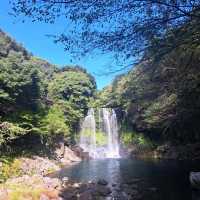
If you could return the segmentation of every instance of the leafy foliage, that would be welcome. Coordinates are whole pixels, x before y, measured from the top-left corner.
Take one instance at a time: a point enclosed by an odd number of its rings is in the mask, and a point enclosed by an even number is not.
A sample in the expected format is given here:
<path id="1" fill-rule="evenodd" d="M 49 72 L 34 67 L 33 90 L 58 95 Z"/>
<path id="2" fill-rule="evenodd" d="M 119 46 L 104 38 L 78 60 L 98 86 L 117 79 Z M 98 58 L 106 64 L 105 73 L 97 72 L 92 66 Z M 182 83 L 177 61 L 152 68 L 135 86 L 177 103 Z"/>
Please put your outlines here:
<path id="1" fill-rule="evenodd" d="M 133 131 L 128 131 L 130 132 L 122 132 L 121 136 L 121 140 L 122 142 L 125 146 L 134 145 L 137 149 L 139 151 L 145 151 L 152 150 L 155 146 L 155 145 L 148 137 L 144 136 L 145 135 L 141 133 L 137 133 Z"/>
<path id="2" fill-rule="evenodd" d="M 89 105 L 90 100 L 94 95 L 96 88 L 95 79 L 82 68 L 77 66 L 73 67 L 66 67 L 59 69 L 42 59 L 33 56 L 29 53 L 21 46 L 0 30 L 0 46 L 2 47 L 0 53 L 0 108 L 0 148 L 9 146 L 7 145 L 20 144 L 20 146 L 31 143 L 46 143 L 46 139 L 50 139 L 55 137 L 58 135 L 71 136 L 71 138 L 78 127 L 80 118 L 83 117 Z M 30 139 L 31 137 L 33 141 L 26 141 Z M 38 136 L 40 137 L 38 142 Z"/>
<path id="3" fill-rule="evenodd" d="M 81 117 L 83 117 L 88 108 L 90 101 L 90 100 L 94 95 L 96 87 L 96 85 L 94 81 L 89 74 L 88 74 L 84 71 L 83 71 L 79 68 L 69 68 L 65 67 L 62 71 L 55 74 L 52 81 L 49 83 L 48 90 L 49 91 L 48 95 L 51 100 L 55 103 L 58 103 L 62 108 L 67 119 L 68 126 L 72 127 L 70 128 L 75 128 Z"/>
<path id="4" fill-rule="evenodd" d="M 40 89 L 41 85 L 40 80 L 39 73 L 36 68 L 35 69 L 32 65 L 20 64 L 22 60 L 21 56 L 13 53 L 14 54 L 6 58 L 1 59 L 0 62 L 0 98 L 1 112 L 6 114 L 10 111 L 7 109 L 11 109 L 11 111 L 13 111 L 17 109 L 17 107 L 26 107 L 27 109 L 31 109 L 36 110 L 39 103 L 39 100 L 41 96 L 41 92 Z"/>
<path id="5" fill-rule="evenodd" d="M 22 135 L 26 134 L 27 131 L 24 129 L 18 126 L 8 122 L 2 122 L 4 123 L 0 123 L 0 145 L 2 145 L 2 144 L 7 142 L 11 140 L 13 140 Z"/>
<path id="6" fill-rule="evenodd" d="M 21 164 L 22 164 L 20 160 L 16 159 L 12 160 L 12 161 L 8 159 L 4 159 L 3 162 L 2 166 L 0 170 L 0 178 L 4 180 L 5 180 L 11 177 L 17 177 L 21 175 L 22 175 L 22 171 L 20 170 Z"/>
<path id="7" fill-rule="evenodd" d="M 199 0 L 142 0 L 136 1 L 130 0 L 120 1 L 107 0 L 95 1 L 91 0 L 85 1 L 80 0 L 64 1 L 34 1 L 19 0 L 10 2 L 13 8 L 13 15 L 16 17 L 23 16 L 31 18 L 33 22 L 36 21 L 43 21 L 49 23 L 53 23 L 61 16 L 65 18 L 69 22 L 66 32 L 54 37 L 56 42 L 61 42 L 64 46 L 66 50 L 70 50 L 74 56 L 81 56 L 89 53 L 92 51 L 101 49 L 104 52 L 112 52 L 120 57 L 124 56 L 124 60 L 134 57 L 136 61 L 143 56 L 147 49 L 157 47 L 156 49 L 160 48 L 164 46 L 171 50 L 183 44 L 199 43 L 198 39 L 199 35 L 199 31 L 189 40 L 186 38 L 180 37 L 176 41 L 176 36 L 172 30 L 175 28 L 180 27 L 186 22 L 190 22 L 193 20 L 199 21 L 200 17 Z M 157 42 L 162 40 L 169 31 L 172 37 L 168 37 L 169 44 Z M 198 31 L 199 29 L 199 23 L 196 24 Z M 163 52 L 157 51 L 158 54 Z M 173 39 L 173 44 L 170 40 Z"/>
<path id="8" fill-rule="evenodd" d="M 170 36 L 167 34 L 165 40 L 158 42 L 163 47 L 158 51 L 169 52 L 160 57 L 159 57 L 156 49 L 152 49 L 147 52 L 147 55 L 151 55 L 151 59 L 148 59 L 141 62 L 126 74 L 116 79 L 113 84 L 103 90 L 100 94 L 99 98 L 105 100 L 104 104 L 117 107 L 120 107 L 124 114 L 123 113 L 122 121 L 126 121 L 128 127 L 144 133 L 155 140 L 169 140 L 173 142 L 185 142 L 185 143 L 198 141 L 200 137 L 199 132 L 199 123 L 200 109 L 199 99 L 200 95 L 199 86 L 200 77 L 199 70 L 199 47 L 198 43 L 192 43 L 191 39 L 194 33 L 193 30 L 196 29 L 195 23 L 187 23 L 177 30 L 177 41 L 180 37 L 189 40 L 189 44 L 182 44 L 181 46 L 169 51 L 165 46 L 168 44 L 169 40 L 173 43 Z M 161 44 L 165 41 L 165 45 Z"/>
<path id="9" fill-rule="evenodd" d="M 41 127 L 40 129 L 42 134 L 47 135 L 52 137 L 58 135 L 63 135 L 67 136 L 69 133 L 69 129 L 67 125 L 66 126 L 66 122 L 65 118 L 64 113 L 61 108 L 61 107 L 57 105 L 53 105 L 49 110 L 47 114 L 41 122 Z"/>

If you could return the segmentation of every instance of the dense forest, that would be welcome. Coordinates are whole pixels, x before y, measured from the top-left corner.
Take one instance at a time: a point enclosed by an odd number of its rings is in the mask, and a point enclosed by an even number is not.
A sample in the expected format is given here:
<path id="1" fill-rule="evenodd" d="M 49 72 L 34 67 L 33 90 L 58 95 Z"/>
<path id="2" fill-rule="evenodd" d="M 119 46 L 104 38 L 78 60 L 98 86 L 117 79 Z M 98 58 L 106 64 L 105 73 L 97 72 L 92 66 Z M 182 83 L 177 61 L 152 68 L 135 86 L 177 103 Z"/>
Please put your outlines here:
<path id="1" fill-rule="evenodd" d="M 79 126 L 79 121 L 86 113 L 92 97 L 93 97 L 96 90 L 96 84 L 94 78 L 86 72 L 86 70 L 78 66 L 71 67 L 67 66 L 60 69 L 44 60 L 35 57 L 19 44 L 17 43 L 1 30 L 0 33 L 0 114 L 0 141 L 1 153 L 11 153 L 16 152 L 20 146 L 20 148 L 18 153 L 24 150 L 32 148 L 38 148 L 39 151 L 40 144 L 51 144 L 53 139 L 57 136 L 66 136 L 68 142 L 73 143 L 75 138 L 75 134 L 78 130 Z"/>
<path id="2" fill-rule="evenodd" d="M 180 28 L 170 31 L 166 35 L 162 40 L 158 39 L 155 43 L 145 54 L 141 62 L 128 72 L 115 78 L 112 84 L 104 88 L 99 94 L 99 103 L 101 102 L 109 107 L 114 107 L 119 110 L 120 116 L 122 123 L 122 138 L 128 143 L 133 143 L 135 132 L 146 136 L 152 140 L 161 144 L 169 142 L 175 145 L 179 144 L 198 143 L 200 136 L 199 132 L 200 130 L 199 124 L 200 114 L 200 70 L 199 63 L 200 47 L 198 43 L 192 43 L 191 41 L 199 31 L 199 23 L 195 21 L 184 25 Z M 187 39 L 188 42 L 176 47 L 177 41 L 182 41 Z M 176 45 L 172 48 L 170 44 Z"/>
<path id="3" fill-rule="evenodd" d="M 75 140 L 79 129 L 80 120 L 86 115 L 89 107 L 113 107 L 117 111 L 118 121 L 121 127 L 121 141 L 125 144 L 143 143 L 148 146 L 152 147 L 167 143 L 174 144 L 182 144 L 197 143 L 199 140 L 200 98 L 200 92 L 199 47 L 198 43 L 191 44 L 192 39 L 199 30 L 198 22 L 194 21 L 190 23 L 185 23 L 182 27 L 167 33 L 164 39 L 157 39 L 152 46 L 148 49 L 138 65 L 134 66 L 129 72 L 116 77 L 112 84 L 97 92 L 94 78 L 84 69 L 78 66 L 68 66 L 60 68 L 34 56 L 2 31 L 0 33 L 0 62 L 1 66 L 0 70 L 0 88 L 1 121 L 0 132 L 1 152 L 16 151 L 16 146 L 22 148 L 26 149 L 28 145 L 35 149 L 34 141 L 37 146 L 45 144 L 53 144 L 53 140 L 58 136 L 65 136 L 67 144 L 75 144 Z M 184 40 L 187 38 L 188 43 L 184 43 L 179 46 L 169 47 L 166 44 L 170 42 L 175 44 L 180 40 Z M 156 50 L 159 45 L 159 51 Z"/>

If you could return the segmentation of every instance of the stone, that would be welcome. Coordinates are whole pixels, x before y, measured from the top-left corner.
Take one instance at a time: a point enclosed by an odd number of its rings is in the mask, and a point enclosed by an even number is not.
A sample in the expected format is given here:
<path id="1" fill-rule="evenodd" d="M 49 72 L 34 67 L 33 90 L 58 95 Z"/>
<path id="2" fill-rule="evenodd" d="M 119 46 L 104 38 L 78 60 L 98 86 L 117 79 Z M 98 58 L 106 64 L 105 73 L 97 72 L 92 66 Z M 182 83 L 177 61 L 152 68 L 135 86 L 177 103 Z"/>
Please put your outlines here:
<path id="1" fill-rule="evenodd" d="M 112 192 L 110 188 L 102 185 L 97 185 L 95 189 L 95 194 L 96 194 L 100 196 L 107 196 Z"/>
<path id="2" fill-rule="evenodd" d="M 74 182 L 73 187 L 78 188 L 81 186 L 77 183 L 75 183 Z"/>
<path id="3" fill-rule="evenodd" d="M 147 189 L 150 191 L 155 192 L 157 191 L 157 188 L 153 187 Z"/>
<path id="4" fill-rule="evenodd" d="M 8 193 L 6 189 L 0 189 L 0 200 L 8 200 Z"/>
<path id="5" fill-rule="evenodd" d="M 50 200 L 50 198 L 44 194 L 43 193 L 40 197 L 40 200 Z"/>
<path id="6" fill-rule="evenodd" d="M 58 191 L 54 189 L 50 189 L 50 190 L 45 191 L 43 194 L 47 196 L 47 197 L 51 199 L 54 198 L 58 198 L 59 194 L 58 196 Z"/>
<path id="7" fill-rule="evenodd" d="M 129 185 L 137 183 L 143 181 L 141 179 L 137 178 L 132 178 L 134 179 L 130 179 L 125 182 L 125 183 Z"/>
<path id="8" fill-rule="evenodd" d="M 97 182 L 97 184 L 102 185 L 108 185 L 108 182 L 107 181 L 103 179 L 99 179 Z"/>
<path id="9" fill-rule="evenodd" d="M 60 168 L 54 161 L 47 158 L 45 158 L 37 156 L 33 156 L 33 158 L 22 158 L 20 159 L 21 163 L 22 163 L 20 167 L 22 172 L 25 174 L 30 175 L 34 174 L 33 173 L 42 175 L 46 175 L 47 174 L 51 171 L 56 171 L 60 170 Z"/>
<path id="10" fill-rule="evenodd" d="M 196 189 L 200 189 L 200 172 L 191 172 L 189 178 L 190 182 L 192 187 Z"/>
<path id="11" fill-rule="evenodd" d="M 90 191 L 86 191 L 82 193 L 81 193 L 79 197 L 78 198 L 78 199 L 83 200 L 93 200 L 93 198 Z"/>
<path id="12" fill-rule="evenodd" d="M 80 162 L 81 160 L 81 158 L 76 155 L 71 149 L 66 146 L 65 146 L 63 159 L 62 160 L 63 163 L 70 161 L 71 162 Z"/>
<path id="13" fill-rule="evenodd" d="M 112 187 L 116 187 L 118 185 L 116 183 L 112 183 Z"/>
<path id="14" fill-rule="evenodd" d="M 62 181 L 65 182 L 69 181 L 69 178 L 68 177 L 64 177 L 63 176 Z"/>

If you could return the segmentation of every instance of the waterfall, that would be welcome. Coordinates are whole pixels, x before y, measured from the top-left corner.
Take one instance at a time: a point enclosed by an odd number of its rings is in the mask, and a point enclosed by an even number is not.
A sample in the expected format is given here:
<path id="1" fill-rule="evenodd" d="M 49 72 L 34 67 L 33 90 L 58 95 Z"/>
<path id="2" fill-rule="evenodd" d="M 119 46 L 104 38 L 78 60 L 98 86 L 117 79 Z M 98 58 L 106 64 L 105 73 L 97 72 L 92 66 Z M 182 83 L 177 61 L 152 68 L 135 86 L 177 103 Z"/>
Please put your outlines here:
<path id="1" fill-rule="evenodd" d="M 94 109 L 92 108 L 88 111 L 87 115 L 84 120 L 81 126 L 80 142 L 80 146 L 87 152 L 89 152 L 89 155 L 93 158 L 97 157 L 96 156 L 96 124 L 94 114 Z"/>
<path id="2" fill-rule="evenodd" d="M 117 118 L 114 109 L 106 108 L 100 108 L 95 110 L 92 108 L 90 108 L 86 116 L 81 124 L 80 140 L 79 143 L 80 147 L 86 152 L 88 152 L 91 158 L 118 158 L 120 157 L 119 152 L 118 131 Z M 95 121 L 95 117 L 96 115 L 96 120 Z"/>

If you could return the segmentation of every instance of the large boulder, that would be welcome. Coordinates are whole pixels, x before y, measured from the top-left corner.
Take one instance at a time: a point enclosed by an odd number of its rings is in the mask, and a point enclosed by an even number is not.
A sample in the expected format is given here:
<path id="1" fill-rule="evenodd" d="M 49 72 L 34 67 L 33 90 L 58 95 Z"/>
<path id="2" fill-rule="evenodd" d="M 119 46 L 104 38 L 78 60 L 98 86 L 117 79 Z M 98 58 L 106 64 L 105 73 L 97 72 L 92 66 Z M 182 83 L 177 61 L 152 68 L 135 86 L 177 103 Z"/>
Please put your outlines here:
<path id="1" fill-rule="evenodd" d="M 74 152 L 75 151 L 72 151 L 69 147 L 65 146 L 64 150 L 64 154 L 62 159 L 61 160 L 62 163 L 67 163 L 65 164 L 72 162 L 80 162 L 81 160 L 81 158 L 77 156 Z"/>
<path id="2" fill-rule="evenodd" d="M 190 181 L 191 184 L 193 188 L 198 189 L 200 190 L 200 172 L 191 172 L 189 177 Z"/>
<path id="3" fill-rule="evenodd" d="M 88 152 L 84 152 L 84 150 L 79 146 L 76 145 L 71 148 L 77 156 L 81 158 L 82 160 L 86 160 L 90 159 L 89 154 Z"/>

